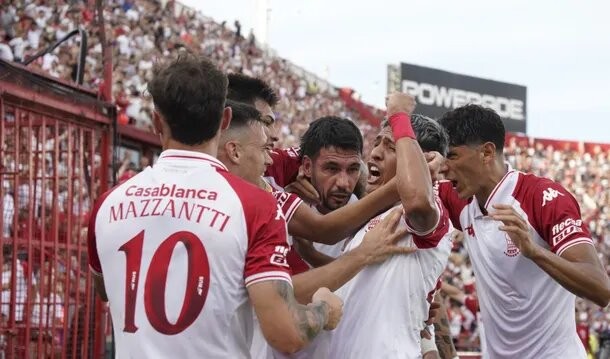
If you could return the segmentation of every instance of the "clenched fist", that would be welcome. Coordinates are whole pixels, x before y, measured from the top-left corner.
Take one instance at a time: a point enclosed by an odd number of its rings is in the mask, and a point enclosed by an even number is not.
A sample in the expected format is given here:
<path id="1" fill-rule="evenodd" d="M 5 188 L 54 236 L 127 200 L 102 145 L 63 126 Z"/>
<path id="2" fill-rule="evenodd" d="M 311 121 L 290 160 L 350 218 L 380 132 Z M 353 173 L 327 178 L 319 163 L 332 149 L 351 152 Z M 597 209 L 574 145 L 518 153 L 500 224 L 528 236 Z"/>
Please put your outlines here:
<path id="1" fill-rule="evenodd" d="M 343 301 L 336 295 L 331 292 L 328 288 L 322 287 L 317 290 L 312 297 L 312 303 L 323 302 L 327 304 L 329 309 L 329 313 L 328 320 L 324 328 L 326 330 L 332 330 L 336 328 L 342 316 L 343 312 Z"/>
<path id="2" fill-rule="evenodd" d="M 386 97 L 387 116 L 389 117 L 397 113 L 402 112 L 406 113 L 410 115 L 412 114 L 416 106 L 416 102 L 413 96 L 403 93 L 395 92 Z"/>

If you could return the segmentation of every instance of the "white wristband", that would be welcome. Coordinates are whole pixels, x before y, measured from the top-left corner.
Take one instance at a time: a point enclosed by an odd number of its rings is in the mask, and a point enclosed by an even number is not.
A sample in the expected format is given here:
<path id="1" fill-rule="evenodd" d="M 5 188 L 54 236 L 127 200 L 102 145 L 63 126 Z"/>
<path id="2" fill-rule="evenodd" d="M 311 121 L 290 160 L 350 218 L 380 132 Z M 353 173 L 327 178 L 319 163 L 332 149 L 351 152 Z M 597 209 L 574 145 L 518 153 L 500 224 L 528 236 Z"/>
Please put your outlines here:
<path id="1" fill-rule="evenodd" d="M 421 339 L 420 345 L 421 353 L 422 355 L 432 351 L 438 351 L 435 341 L 435 335 L 434 330 L 430 330 L 431 338 L 432 339 L 422 338 Z"/>

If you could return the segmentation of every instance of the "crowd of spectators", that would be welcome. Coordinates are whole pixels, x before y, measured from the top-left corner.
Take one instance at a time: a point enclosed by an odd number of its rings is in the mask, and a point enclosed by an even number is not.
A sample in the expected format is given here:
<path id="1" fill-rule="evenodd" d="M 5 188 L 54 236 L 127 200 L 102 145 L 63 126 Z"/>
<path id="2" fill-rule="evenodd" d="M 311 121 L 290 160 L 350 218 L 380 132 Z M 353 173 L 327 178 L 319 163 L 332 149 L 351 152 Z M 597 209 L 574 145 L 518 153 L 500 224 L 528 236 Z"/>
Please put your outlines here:
<path id="1" fill-rule="evenodd" d="M 377 131 L 362 115 L 339 96 L 339 91 L 325 81 L 303 70 L 258 44 L 253 33 L 245 35 L 239 22 L 218 22 L 171 0 L 107 0 L 105 4 L 104 16 L 108 30 L 106 36 L 112 44 L 113 73 L 112 100 L 117 104 L 119 123 L 151 132 L 152 101 L 146 93 L 147 82 L 151 77 L 155 59 L 165 57 L 182 47 L 212 58 L 223 70 L 263 78 L 277 91 L 280 101 L 275 109 L 283 147 L 295 146 L 311 121 L 323 115 L 336 115 L 352 118 L 365 135 L 365 154 Z M 535 141 L 522 142 L 512 139 L 505 150 L 508 160 L 516 169 L 551 178 L 561 183 L 576 196 L 595 241 L 602 262 L 610 271 L 610 152 L 597 148 L 591 151 L 561 149 Z M 0 12 L 0 59 L 20 62 L 56 41 L 78 26 L 84 27 L 90 33 L 83 86 L 96 91 L 109 84 L 103 84 L 102 48 L 95 13 L 88 1 L 40 0 L 16 0 L 3 3 Z M 33 182 L 25 179 L 20 187 L 13 182 L 3 181 L 3 220 L 2 237 L 7 238 L 28 229 L 13 228 L 14 216 L 21 218 L 32 214 L 23 212 L 32 208 L 40 217 L 43 206 L 47 211 L 56 209 L 85 217 L 91 205 L 88 186 L 84 186 L 100 159 L 87 159 L 96 162 L 71 172 L 72 178 L 63 175 L 75 164 L 66 150 L 68 131 L 64 130 L 45 144 L 37 140 L 19 142 L 33 144 L 32 152 L 46 146 L 48 152 L 60 150 L 59 161 L 42 160 L 37 171 L 64 178 L 56 191 L 50 188 L 56 184 L 43 185 L 45 175 Z M 77 37 L 28 65 L 54 77 L 70 82 L 75 80 L 79 41 Z M 452 331 L 461 350 L 478 350 L 477 313 L 461 303 L 447 299 Z M 450 261 L 444 280 L 469 295 L 475 293 L 476 278 L 463 247 L 458 245 Z M 610 312 L 580 299 L 577 305 L 577 320 L 589 327 L 592 338 L 603 338 L 610 329 Z M 9 153 L 2 160 L 3 171 L 25 172 L 19 166 L 20 160 Z M 58 284 L 42 301 L 64 302 L 64 289 Z M 118 170 L 118 177 L 128 176 L 139 168 L 126 158 Z M 2 303 L 6 303 L 5 287 L 9 288 L 12 268 L 4 265 Z M 76 221 L 73 231 L 80 232 L 85 229 L 82 221 Z M 46 271 L 54 276 L 66 275 L 65 269 Z M 54 314 L 64 320 L 63 308 Z M 9 307 L 1 307 L 4 320 Z M 39 228 L 48 228 L 51 224 L 38 223 Z M 11 142 L 17 134 L 4 136 Z M 33 282 L 43 283 L 45 278 L 37 278 Z M 5 148 L 11 148 L 11 143 L 6 143 Z M 375 116 L 381 113 L 373 108 Z M 36 189 L 28 188 L 34 182 Z M 27 201 L 34 199 L 35 206 Z M 60 229 L 49 233 L 61 233 Z"/>

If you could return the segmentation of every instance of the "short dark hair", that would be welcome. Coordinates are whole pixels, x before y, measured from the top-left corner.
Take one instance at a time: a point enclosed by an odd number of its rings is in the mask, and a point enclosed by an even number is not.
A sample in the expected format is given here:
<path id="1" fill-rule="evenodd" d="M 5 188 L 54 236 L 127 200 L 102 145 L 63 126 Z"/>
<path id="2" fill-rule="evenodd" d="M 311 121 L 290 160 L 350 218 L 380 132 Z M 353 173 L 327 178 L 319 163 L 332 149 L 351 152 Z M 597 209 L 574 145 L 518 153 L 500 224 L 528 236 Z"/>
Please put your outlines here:
<path id="1" fill-rule="evenodd" d="M 263 123 L 260 112 L 253 106 L 244 103 L 228 100 L 227 99 L 226 106 L 232 108 L 232 118 L 228 129 L 237 129 L 245 127 L 251 125 L 252 123 L 259 122 Z"/>
<path id="2" fill-rule="evenodd" d="M 493 142 L 496 148 L 496 152 L 501 153 L 503 150 L 505 138 L 505 128 L 501 118 L 494 110 L 477 105 L 470 104 L 455 109 L 444 114 L 439 121 L 448 133 L 450 146 L 477 145 L 487 142 Z"/>
<path id="3" fill-rule="evenodd" d="M 270 107 L 274 107 L 279 102 L 279 98 L 273 90 L 264 80 L 237 73 L 232 73 L 227 75 L 229 84 L 227 98 L 236 101 L 254 105 L 256 99 L 260 99 L 267 103 Z"/>
<path id="4" fill-rule="evenodd" d="M 345 150 L 350 150 L 362 155 L 363 145 L 363 140 L 362 135 L 358 127 L 349 119 L 335 116 L 324 116 L 310 123 L 309 127 L 302 136 L 300 150 L 301 157 L 307 156 L 313 158 L 317 156 L 322 148 L 333 147 Z"/>
<path id="5" fill-rule="evenodd" d="M 148 90 L 152 97 L 156 109 L 164 118 L 170 129 L 172 138 L 186 145 L 195 145 L 200 144 L 213 138 L 219 129 L 223 114 L 228 83 L 226 75 L 217 68 L 214 63 L 205 58 L 196 56 L 187 52 L 182 52 L 174 60 L 165 64 L 160 63 L 155 66 L 152 79 L 148 85 Z"/>
<path id="6" fill-rule="evenodd" d="M 424 152 L 435 151 L 439 152 L 444 156 L 447 154 L 449 141 L 447 133 L 441 125 L 434 119 L 418 114 L 414 114 L 410 116 L 411 118 L 411 123 L 419 145 Z M 382 127 L 388 127 L 389 125 L 388 121 L 384 120 L 382 123 Z"/>

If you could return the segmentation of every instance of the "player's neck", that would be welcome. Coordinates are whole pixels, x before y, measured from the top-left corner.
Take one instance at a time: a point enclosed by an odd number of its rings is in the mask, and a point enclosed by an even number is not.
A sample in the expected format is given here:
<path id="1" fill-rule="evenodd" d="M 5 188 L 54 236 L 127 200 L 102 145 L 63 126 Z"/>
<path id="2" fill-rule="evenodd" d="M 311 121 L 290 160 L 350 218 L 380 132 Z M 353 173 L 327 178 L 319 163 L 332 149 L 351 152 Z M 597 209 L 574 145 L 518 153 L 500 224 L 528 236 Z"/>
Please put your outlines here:
<path id="1" fill-rule="evenodd" d="M 482 176 L 483 180 L 480 189 L 476 194 L 476 198 L 480 209 L 486 215 L 485 204 L 496 187 L 500 183 L 502 179 L 505 175 L 507 173 L 508 169 L 503 160 L 504 159 L 500 159 L 495 161 Z"/>
<path id="2" fill-rule="evenodd" d="M 327 209 L 329 208 L 323 207 L 325 206 L 321 204 L 317 206 L 316 207 L 316 208 L 319 213 L 323 215 L 330 213 L 333 210 Z"/>
<path id="3" fill-rule="evenodd" d="M 163 146 L 164 150 L 171 150 L 169 149 L 189 151 L 203 153 L 212 156 L 216 158 L 217 156 L 218 146 L 217 141 L 206 141 L 201 144 L 190 146 L 192 145 L 186 145 L 182 143 L 176 141 L 170 138 Z"/>

